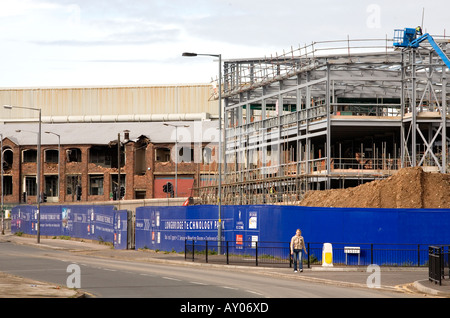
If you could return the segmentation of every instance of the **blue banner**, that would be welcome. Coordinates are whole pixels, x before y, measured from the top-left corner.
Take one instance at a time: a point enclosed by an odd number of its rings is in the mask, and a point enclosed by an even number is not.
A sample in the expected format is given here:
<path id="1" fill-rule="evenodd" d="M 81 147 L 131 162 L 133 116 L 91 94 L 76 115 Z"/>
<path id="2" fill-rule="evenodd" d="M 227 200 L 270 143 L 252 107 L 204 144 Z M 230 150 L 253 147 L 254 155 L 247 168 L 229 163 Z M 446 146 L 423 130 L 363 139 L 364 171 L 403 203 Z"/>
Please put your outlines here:
<path id="1" fill-rule="evenodd" d="M 297 228 L 301 229 L 306 242 L 330 242 L 371 244 L 450 244 L 450 209 L 373 209 L 351 208 L 329 208 L 261 205 L 249 205 L 247 206 L 222 206 L 221 212 L 222 230 L 222 239 L 230 241 L 259 242 L 288 242 L 295 233 Z M 157 207 L 148 206 L 136 208 L 136 235 L 135 240 L 136 248 L 144 248 L 183 252 L 185 240 L 217 240 L 218 234 L 218 206 Z"/>
<path id="2" fill-rule="evenodd" d="M 115 248 L 127 248 L 127 211 L 115 211 L 113 206 L 69 205 L 71 206 L 40 206 L 40 235 L 47 236 L 67 236 L 94 240 L 102 242 L 108 242 L 113 243 Z M 38 211 L 35 206 L 24 205 L 14 207 L 11 212 L 11 232 L 16 233 L 21 232 L 26 234 L 37 235 L 38 223 Z"/>
<path id="3" fill-rule="evenodd" d="M 251 246 L 256 242 L 289 242 L 297 228 L 301 229 L 306 242 L 313 243 L 327 242 L 332 243 L 341 250 L 342 257 L 357 259 L 355 255 L 344 254 L 344 247 L 349 244 L 359 244 L 361 261 L 368 258 L 370 249 L 366 244 L 376 244 L 380 247 L 384 244 L 450 244 L 450 209 L 392 209 L 330 208 L 264 205 L 222 206 L 221 210 L 220 221 L 218 207 L 213 205 L 171 207 L 153 206 L 140 207 L 136 208 L 135 231 L 135 249 L 146 248 L 156 250 L 183 252 L 185 240 L 217 240 L 220 224 L 222 240 L 236 242 Z M 63 235 L 108 242 L 112 242 L 116 248 L 127 248 L 128 226 L 128 211 L 115 211 L 112 206 L 81 205 L 69 206 L 41 206 L 41 234 L 51 236 Z M 37 235 L 37 207 L 25 205 L 13 207 L 11 215 L 11 229 L 13 233 L 20 232 Z M 321 246 L 311 246 L 318 250 Z"/>

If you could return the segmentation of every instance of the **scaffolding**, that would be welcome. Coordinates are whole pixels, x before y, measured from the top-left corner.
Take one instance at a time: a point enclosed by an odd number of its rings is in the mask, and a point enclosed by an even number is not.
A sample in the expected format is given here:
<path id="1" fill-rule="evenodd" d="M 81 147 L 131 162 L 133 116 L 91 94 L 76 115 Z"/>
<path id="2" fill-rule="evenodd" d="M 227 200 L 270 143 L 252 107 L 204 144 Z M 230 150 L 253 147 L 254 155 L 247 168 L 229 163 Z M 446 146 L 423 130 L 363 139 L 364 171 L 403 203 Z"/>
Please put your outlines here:
<path id="1" fill-rule="evenodd" d="M 353 40 L 317 42 L 265 58 L 226 60 L 224 64 L 222 95 L 224 104 L 223 141 L 222 204 L 297 204 L 308 190 L 340 188 L 352 186 L 389 176 L 402 167 L 421 166 L 426 170 L 446 173 L 448 169 L 447 105 L 448 97 L 447 67 L 429 47 L 397 49 L 392 46 L 392 39 L 377 40 Z M 208 182 L 199 182 L 198 195 L 203 204 L 217 203 L 217 172 L 208 174 Z M 449 40 L 438 36 L 433 36 L 445 52 Z"/>

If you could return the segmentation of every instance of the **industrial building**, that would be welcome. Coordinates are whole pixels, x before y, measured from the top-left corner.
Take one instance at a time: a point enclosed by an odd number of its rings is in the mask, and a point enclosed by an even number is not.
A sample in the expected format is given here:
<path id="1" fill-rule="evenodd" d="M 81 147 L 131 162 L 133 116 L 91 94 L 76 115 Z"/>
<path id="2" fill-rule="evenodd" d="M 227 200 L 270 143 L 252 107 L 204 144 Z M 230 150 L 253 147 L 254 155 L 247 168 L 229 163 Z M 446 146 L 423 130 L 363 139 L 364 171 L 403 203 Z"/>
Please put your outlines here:
<path id="1" fill-rule="evenodd" d="M 394 46 L 393 39 L 378 40 L 316 42 L 265 58 L 226 60 L 223 65 L 224 141 L 223 196 L 220 201 L 224 204 L 296 204 L 308 190 L 349 187 L 391 175 L 402 167 L 422 166 L 426 171 L 448 172 L 448 109 L 449 93 L 447 77 L 448 68 L 430 44 L 424 42 L 415 48 Z M 200 195 L 203 203 L 214 203 L 217 199 L 215 186 L 201 188 Z M 439 36 L 433 36 L 442 52 L 446 52 L 449 40 Z"/>
<path id="2" fill-rule="evenodd" d="M 207 179 L 218 170 L 213 156 L 218 138 L 217 101 L 210 100 L 211 88 L 209 84 L 188 85 L 85 87 L 9 88 L 0 89 L 0 104 L 9 106 L 0 108 L 0 136 L 2 141 L 3 175 L 3 197 L 5 204 L 37 203 L 37 182 L 39 178 L 42 201 L 47 203 L 92 202 L 114 201 L 119 198 L 124 200 L 187 197 L 193 196 L 194 188 L 199 187 L 200 180 Z M 39 153 L 37 139 L 40 135 L 41 142 Z M 41 118 L 39 126 L 39 111 Z"/>

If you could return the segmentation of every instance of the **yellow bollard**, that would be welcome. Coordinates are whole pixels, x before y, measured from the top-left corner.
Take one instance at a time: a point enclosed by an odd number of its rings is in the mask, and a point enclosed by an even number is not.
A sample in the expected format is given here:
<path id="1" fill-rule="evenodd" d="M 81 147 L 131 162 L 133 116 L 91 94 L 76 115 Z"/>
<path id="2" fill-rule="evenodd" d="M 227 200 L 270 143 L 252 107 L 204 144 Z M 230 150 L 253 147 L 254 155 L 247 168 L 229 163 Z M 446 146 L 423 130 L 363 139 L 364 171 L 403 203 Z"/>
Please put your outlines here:
<path id="1" fill-rule="evenodd" d="M 332 244 L 330 243 L 324 243 L 322 253 L 322 266 L 327 267 L 332 267 L 333 265 L 333 259 Z"/>

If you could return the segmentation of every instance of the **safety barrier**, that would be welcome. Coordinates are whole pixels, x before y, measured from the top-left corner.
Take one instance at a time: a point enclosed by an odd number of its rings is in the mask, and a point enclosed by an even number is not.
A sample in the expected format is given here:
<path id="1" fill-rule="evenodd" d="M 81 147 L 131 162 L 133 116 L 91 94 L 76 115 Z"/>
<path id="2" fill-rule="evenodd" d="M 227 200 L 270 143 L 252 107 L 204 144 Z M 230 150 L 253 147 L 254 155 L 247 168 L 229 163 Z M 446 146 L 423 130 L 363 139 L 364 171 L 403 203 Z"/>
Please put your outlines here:
<path id="1" fill-rule="evenodd" d="M 450 240 L 450 209 L 385 209 L 329 208 L 268 205 L 223 205 L 221 211 L 221 220 L 218 219 L 218 207 L 214 205 L 172 206 L 148 206 L 136 208 L 135 218 L 133 222 L 128 211 L 115 211 L 113 206 L 87 205 L 73 205 L 63 206 L 43 205 L 40 212 L 40 234 L 51 236 L 61 235 L 113 242 L 116 248 L 126 248 L 128 243 L 132 241 L 135 249 L 144 248 L 156 250 L 181 252 L 185 251 L 185 240 L 194 241 L 216 241 L 220 231 L 221 241 L 238 242 L 289 242 L 298 227 L 302 230 L 302 234 L 307 242 L 333 242 L 333 258 L 335 262 L 364 265 L 368 264 L 424 265 L 428 261 L 427 246 L 447 244 Z M 22 205 L 13 208 L 11 214 L 11 231 L 37 235 L 37 210 L 36 206 Z M 320 260 L 323 243 L 310 243 L 310 247 Z M 345 247 L 359 247 L 359 253 L 345 253 Z"/>
<path id="2" fill-rule="evenodd" d="M 359 259 L 362 265 L 377 262 L 377 264 L 405 264 L 424 265 L 428 258 L 426 246 L 438 244 L 448 244 L 450 240 L 450 209 L 373 209 L 351 208 L 329 208 L 268 205 L 223 205 L 221 211 L 221 241 L 276 242 L 288 242 L 299 227 L 306 242 L 335 242 L 334 258 L 345 263 L 344 247 L 360 247 Z M 136 248 L 145 248 L 157 250 L 183 252 L 185 241 L 213 241 L 218 239 L 218 208 L 214 205 L 193 205 L 195 206 L 177 207 L 149 206 L 136 208 Z M 357 264 L 359 254 L 347 254 L 348 264 Z M 311 245 L 311 249 L 318 248 L 321 252 L 322 244 Z"/>
<path id="3" fill-rule="evenodd" d="M 114 247 L 118 249 L 123 249 L 127 248 L 127 211 L 117 211 L 111 206 L 82 205 L 58 206 L 40 206 L 40 216 L 39 218 L 37 207 L 29 205 L 20 205 L 13 208 L 11 212 L 11 233 L 23 233 L 33 235 L 37 235 L 39 225 L 39 234 L 45 236 L 67 236 L 76 238 L 89 239 L 104 242 L 113 243 Z"/>

